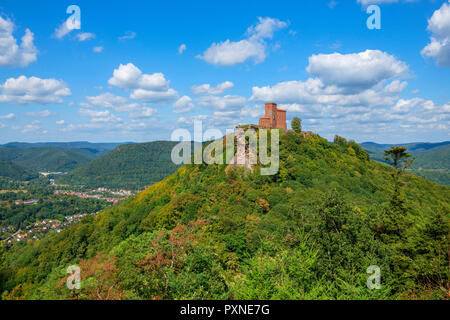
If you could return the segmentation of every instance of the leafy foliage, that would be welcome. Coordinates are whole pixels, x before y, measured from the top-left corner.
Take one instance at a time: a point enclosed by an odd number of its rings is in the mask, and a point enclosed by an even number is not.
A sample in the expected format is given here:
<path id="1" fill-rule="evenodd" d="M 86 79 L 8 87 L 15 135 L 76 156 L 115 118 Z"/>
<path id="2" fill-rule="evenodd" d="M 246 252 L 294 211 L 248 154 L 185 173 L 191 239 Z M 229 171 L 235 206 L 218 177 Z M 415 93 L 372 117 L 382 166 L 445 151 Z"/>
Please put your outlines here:
<path id="1" fill-rule="evenodd" d="M 171 151 L 176 142 L 161 141 L 138 144 L 128 144 L 119 146 L 104 156 L 74 170 L 67 175 L 63 176 L 56 181 L 73 185 L 83 185 L 90 188 L 105 187 L 116 189 L 119 188 L 126 188 L 136 190 L 146 187 L 158 181 L 175 172 L 178 166 L 172 163 L 171 158 Z"/>
<path id="2" fill-rule="evenodd" d="M 306 136 L 289 131 L 280 138 L 280 172 L 274 176 L 260 176 L 258 166 L 249 171 L 241 167 L 222 165 L 195 165 L 183 166 L 170 176 L 120 204 L 89 217 L 59 234 L 51 234 L 37 243 L 18 246 L 0 254 L 0 288 L 5 299 L 276 299 L 443 299 L 448 295 L 449 259 L 449 188 L 407 173 L 399 176 L 403 184 L 404 220 L 399 234 L 392 232 L 397 221 L 390 219 L 394 168 L 368 159 L 369 155 L 354 142 L 337 137 L 333 144 L 316 135 Z M 66 267 L 77 263 L 81 268 L 82 290 L 69 291 L 64 284 Z M 380 266 L 382 274 L 382 290 L 368 290 L 366 269 L 372 265 Z"/>

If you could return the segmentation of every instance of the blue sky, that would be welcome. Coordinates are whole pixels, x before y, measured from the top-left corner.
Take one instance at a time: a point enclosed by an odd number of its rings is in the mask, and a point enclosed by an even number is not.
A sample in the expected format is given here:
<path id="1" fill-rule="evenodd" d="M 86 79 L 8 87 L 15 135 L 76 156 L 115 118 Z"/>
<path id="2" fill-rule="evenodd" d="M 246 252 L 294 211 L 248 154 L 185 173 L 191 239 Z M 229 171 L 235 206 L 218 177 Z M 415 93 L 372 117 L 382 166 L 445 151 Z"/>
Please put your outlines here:
<path id="1" fill-rule="evenodd" d="M 205 128 L 230 129 L 241 123 L 257 123 L 265 102 L 275 102 L 288 111 L 288 120 L 295 116 L 303 118 L 303 127 L 330 139 L 336 134 L 361 142 L 397 143 L 417 141 L 449 141 L 450 96 L 450 2 L 423 0 L 248 1 L 41 1 L 3 0 L 0 6 L 0 141 L 75 141 L 110 142 L 168 140 L 176 128 L 192 128 L 193 120 L 202 120 Z M 81 13 L 81 28 L 65 33 L 66 8 L 73 4 L 79 6 Z M 381 12 L 381 30 L 368 30 L 366 7 L 372 3 L 379 5 Z"/>

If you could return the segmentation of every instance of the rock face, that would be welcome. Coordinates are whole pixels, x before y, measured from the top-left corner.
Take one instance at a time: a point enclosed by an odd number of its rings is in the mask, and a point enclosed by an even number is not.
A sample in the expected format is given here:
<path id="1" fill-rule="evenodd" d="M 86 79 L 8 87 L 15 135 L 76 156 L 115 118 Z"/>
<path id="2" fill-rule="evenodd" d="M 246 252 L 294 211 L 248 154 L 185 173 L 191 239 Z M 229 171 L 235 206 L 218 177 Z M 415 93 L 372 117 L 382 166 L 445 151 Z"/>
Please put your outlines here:
<path id="1" fill-rule="evenodd" d="M 234 134 L 236 141 L 237 151 L 233 160 L 234 165 L 241 166 L 245 167 L 247 169 L 252 170 L 252 165 L 257 165 L 257 136 L 256 132 L 253 128 L 249 128 L 245 133 L 242 129 L 237 129 Z M 247 141 L 246 137 L 249 137 L 249 141 Z"/>

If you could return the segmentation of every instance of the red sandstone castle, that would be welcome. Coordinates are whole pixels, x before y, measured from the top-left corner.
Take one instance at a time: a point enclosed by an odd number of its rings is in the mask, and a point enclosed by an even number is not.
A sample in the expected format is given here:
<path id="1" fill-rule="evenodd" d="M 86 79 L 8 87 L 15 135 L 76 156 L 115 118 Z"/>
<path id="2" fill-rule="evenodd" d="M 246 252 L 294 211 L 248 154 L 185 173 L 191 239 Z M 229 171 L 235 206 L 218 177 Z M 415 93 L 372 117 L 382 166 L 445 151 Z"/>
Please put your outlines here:
<path id="1" fill-rule="evenodd" d="M 274 129 L 278 128 L 287 131 L 286 118 L 286 111 L 277 108 L 277 104 L 273 103 L 265 103 L 265 116 L 261 117 L 259 121 L 259 128 Z"/>

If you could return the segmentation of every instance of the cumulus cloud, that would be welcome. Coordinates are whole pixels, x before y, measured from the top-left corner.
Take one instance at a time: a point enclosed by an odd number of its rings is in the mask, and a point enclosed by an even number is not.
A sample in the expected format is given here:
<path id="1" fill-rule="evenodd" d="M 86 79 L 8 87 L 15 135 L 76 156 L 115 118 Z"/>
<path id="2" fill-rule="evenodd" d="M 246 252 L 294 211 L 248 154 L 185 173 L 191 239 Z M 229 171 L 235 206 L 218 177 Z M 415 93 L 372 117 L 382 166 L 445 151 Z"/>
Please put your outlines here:
<path id="1" fill-rule="evenodd" d="M 61 125 L 65 124 L 65 120 L 60 120 L 56 121 L 56 123 L 57 125 Z"/>
<path id="2" fill-rule="evenodd" d="M 69 18 L 56 28 L 54 34 L 52 35 L 58 39 L 62 39 L 63 38 L 72 31 L 81 28 L 81 23 L 79 19 L 75 19 L 71 17 L 69 17 Z"/>
<path id="3" fill-rule="evenodd" d="M 388 134 L 390 126 L 395 120 L 395 125 L 422 126 L 429 128 L 448 125 L 448 114 L 444 112 L 446 106 L 439 107 L 431 100 L 419 98 L 409 99 L 400 99 L 399 95 L 404 91 L 408 84 L 400 78 L 408 74 L 409 68 L 405 63 L 386 53 L 371 50 L 365 52 L 345 55 L 337 54 L 312 56 L 309 60 L 308 71 L 312 76 L 304 81 L 297 80 L 280 82 L 269 86 L 253 87 L 250 101 L 261 103 L 275 101 L 290 114 L 300 114 L 310 130 L 319 130 L 326 134 L 357 132 L 362 136 L 366 134 L 373 134 L 378 131 Z M 327 123 L 326 127 L 320 126 L 323 121 Z"/>
<path id="4" fill-rule="evenodd" d="M 243 97 L 234 95 L 227 95 L 223 97 L 213 96 L 204 96 L 199 98 L 195 100 L 200 106 L 219 110 L 223 111 L 224 110 L 235 110 L 244 107 L 247 101 L 247 99 Z"/>
<path id="5" fill-rule="evenodd" d="M 274 32 L 287 27 L 287 23 L 270 17 L 264 18 L 258 17 L 259 22 L 255 25 L 248 28 L 246 34 L 247 38 L 235 42 L 228 40 L 218 43 L 213 43 L 202 55 L 198 55 L 197 58 L 201 59 L 211 64 L 222 66 L 230 66 L 245 62 L 246 61 L 251 59 L 256 63 L 260 63 L 264 61 L 266 57 L 266 39 L 272 39 Z"/>
<path id="6" fill-rule="evenodd" d="M 120 64 L 119 68 L 115 69 L 113 73 L 113 77 L 109 79 L 108 84 L 121 88 L 136 89 L 138 88 L 150 90 L 159 91 L 167 90 L 169 85 L 169 81 L 167 81 L 162 73 L 147 74 L 143 74 L 141 70 L 131 63 L 124 65 Z"/>
<path id="7" fill-rule="evenodd" d="M 87 32 L 85 33 L 81 33 L 77 34 L 77 38 L 80 42 L 85 41 L 92 39 L 96 38 L 95 37 L 95 34 Z"/>
<path id="8" fill-rule="evenodd" d="M 428 25 L 427 30 L 431 32 L 431 41 L 420 53 L 425 57 L 429 57 L 434 58 L 437 65 L 439 66 L 450 67 L 450 0 L 448 2 L 443 4 L 440 9 L 436 10 L 428 21 Z"/>
<path id="9" fill-rule="evenodd" d="M 136 37 L 136 33 L 131 31 L 129 31 L 124 34 L 124 35 L 119 37 L 120 42 L 121 41 L 133 39 Z"/>
<path id="10" fill-rule="evenodd" d="M 34 34 L 28 29 L 25 30 L 25 35 L 21 39 L 20 46 L 17 42 L 13 35 L 14 27 L 14 23 L 8 19 L 3 19 L 0 15 L 0 66 L 15 66 L 24 67 L 37 60 L 37 55 L 38 51 L 34 44 Z"/>
<path id="11" fill-rule="evenodd" d="M 364 6 L 375 4 L 395 3 L 399 1 L 400 0 L 357 0 L 357 3 L 361 3 Z M 413 0 L 408 0 L 411 1 Z"/>
<path id="12" fill-rule="evenodd" d="M 264 115 L 265 113 L 264 107 L 261 103 L 260 105 L 256 105 L 252 107 L 248 106 L 243 107 L 240 111 L 240 115 L 243 117 L 258 118 Z"/>
<path id="13" fill-rule="evenodd" d="M 63 97 L 70 96 L 71 92 L 64 82 L 56 79 L 42 79 L 35 77 L 28 78 L 24 76 L 19 76 L 21 77 L 7 79 L 5 83 L 0 85 L 0 102 L 18 104 L 24 104 L 39 103 L 43 104 L 52 103 L 63 103 Z"/>
<path id="14" fill-rule="evenodd" d="M 121 122 L 122 120 L 121 118 L 113 114 L 108 110 L 103 111 L 99 111 L 90 109 L 79 109 L 79 114 L 83 116 L 87 116 L 91 117 L 91 122 L 96 123 L 104 123 L 117 122 Z"/>
<path id="15" fill-rule="evenodd" d="M 52 113 L 48 110 L 42 110 L 44 111 L 34 112 L 26 112 L 25 115 L 31 117 L 49 117 L 51 114 Z"/>
<path id="16" fill-rule="evenodd" d="M 378 50 L 367 50 L 363 52 L 350 54 L 343 54 L 337 53 L 312 55 L 309 59 L 309 63 L 307 70 L 310 74 L 319 78 L 327 85 L 335 85 L 342 88 L 351 89 L 368 89 L 381 82 L 387 80 L 406 74 L 409 68 L 405 63 L 386 53 Z"/>
<path id="17" fill-rule="evenodd" d="M 172 111 L 175 113 L 182 113 L 190 111 L 195 107 L 193 103 L 191 98 L 188 96 L 183 96 L 174 103 L 173 106 L 174 110 Z"/>
<path id="18" fill-rule="evenodd" d="M 119 68 L 114 70 L 113 77 L 109 79 L 108 84 L 124 89 L 134 89 L 130 95 L 130 99 L 135 99 L 144 102 L 165 102 L 173 100 L 178 97 L 178 93 L 169 87 L 170 82 L 166 80 L 164 74 L 160 73 L 148 74 L 143 74 L 141 70 L 131 63 L 124 65 L 120 64 Z"/>
<path id="19" fill-rule="evenodd" d="M 209 84 L 205 84 L 197 86 L 193 86 L 191 89 L 194 94 L 199 95 L 216 95 L 221 94 L 230 89 L 234 87 L 234 83 L 230 81 L 226 81 L 224 82 L 219 84 L 215 87 L 211 87 L 211 85 Z"/>
<path id="20" fill-rule="evenodd" d="M 91 107 L 102 108 L 110 108 L 116 111 L 122 112 L 126 112 L 133 111 L 139 108 L 139 103 L 131 103 L 127 98 L 119 96 L 109 93 L 104 93 L 97 96 L 87 96 L 86 98 L 88 102 L 79 104 L 83 107 L 87 108 Z"/>
<path id="21" fill-rule="evenodd" d="M 0 116 L 0 119 L 12 119 L 16 116 L 15 115 L 14 113 L 10 113 L 2 116 Z"/>
<path id="22" fill-rule="evenodd" d="M 29 125 L 25 125 L 22 131 L 22 133 L 25 133 L 34 132 L 40 129 L 40 127 L 34 124 L 27 124 Z"/>
<path id="23" fill-rule="evenodd" d="M 143 107 L 131 112 L 130 115 L 131 118 L 148 118 L 154 116 L 157 112 L 157 110 L 153 108 L 147 107 Z"/>
<path id="24" fill-rule="evenodd" d="M 130 96 L 130 98 L 138 100 L 145 102 L 150 102 L 154 103 L 161 102 L 165 102 L 173 100 L 177 98 L 178 97 L 178 93 L 174 90 L 169 88 L 167 91 L 156 91 L 141 89 L 137 89 L 132 92 Z"/>
<path id="25" fill-rule="evenodd" d="M 97 47 L 93 47 L 93 52 L 97 53 L 101 53 L 103 51 L 103 47 L 101 46 L 95 46 Z"/>
<path id="26" fill-rule="evenodd" d="M 361 106 L 380 107 L 386 105 L 391 105 L 397 98 L 395 95 L 389 94 L 381 90 L 377 90 L 369 89 L 351 93 L 343 92 L 335 86 L 327 86 L 319 79 L 310 78 L 305 81 L 292 81 L 280 82 L 273 86 L 257 87 L 253 87 L 251 101 L 265 102 L 270 101 L 276 101 L 279 103 L 291 104 L 296 103 L 310 105 L 314 104 L 353 107 Z"/>
<path id="27" fill-rule="evenodd" d="M 421 111 L 430 111 L 434 109 L 435 105 L 433 101 L 431 100 L 427 100 L 420 98 L 412 98 L 414 99 L 407 100 L 403 99 L 399 99 L 395 105 L 391 110 L 393 113 L 400 114 L 405 114 L 416 108 L 420 108 Z"/>
<path id="28" fill-rule="evenodd" d="M 95 110 L 88 111 L 87 112 L 88 108 L 108 108 L 113 110 L 117 112 L 126 112 L 132 118 L 148 118 L 154 115 L 157 111 L 156 109 L 150 108 L 146 106 L 139 103 L 129 101 L 128 98 L 123 97 L 119 96 L 109 93 L 104 93 L 97 96 L 87 96 L 86 98 L 87 102 L 79 103 L 84 109 L 80 110 L 81 114 L 88 115 L 92 117 L 99 118 L 103 117 L 97 116 L 96 117 L 96 112 L 100 112 L 98 115 L 101 115 L 101 112 L 104 113 L 103 119 L 104 118 L 110 115 L 108 110 L 102 111 L 93 111 Z M 110 123 L 115 119 L 122 119 L 118 118 L 110 117 Z"/>

